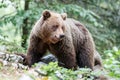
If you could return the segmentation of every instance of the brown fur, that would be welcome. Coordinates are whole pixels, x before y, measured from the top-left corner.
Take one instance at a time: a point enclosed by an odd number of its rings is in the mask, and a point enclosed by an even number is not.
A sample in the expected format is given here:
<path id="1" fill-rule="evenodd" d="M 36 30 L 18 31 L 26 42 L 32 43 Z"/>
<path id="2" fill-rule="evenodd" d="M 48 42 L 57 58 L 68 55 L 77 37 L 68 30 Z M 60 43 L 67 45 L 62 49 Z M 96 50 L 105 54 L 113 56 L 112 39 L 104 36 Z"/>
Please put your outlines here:
<path id="1" fill-rule="evenodd" d="M 87 29 L 79 22 L 73 19 L 67 18 L 66 14 L 60 14 L 49 11 L 44 11 L 42 16 L 37 22 L 33 28 L 30 35 L 30 41 L 28 50 L 27 55 L 27 61 L 29 66 L 30 66 L 35 63 L 39 61 L 40 61 L 41 58 L 46 52 L 48 50 L 58 58 L 58 61 L 61 63 L 58 65 L 71 69 L 73 68 L 76 69 L 77 65 L 80 67 L 87 67 L 93 69 L 95 64 L 95 60 L 97 60 L 95 57 L 95 55 L 97 55 L 95 51 L 95 47 L 94 42 L 91 36 L 91 35 Z M 101 65 L 101 63 L 98 59 L 98 61 Z M 98 62 L 97 64 L 99 64 Z"/>
<path id="2" fill-rule="evenodd" d="M 102 61 L 100 54 L 96 51 L 94 57 L 95 61 L 94 66 L 94 70 L 103 70 Z"/>

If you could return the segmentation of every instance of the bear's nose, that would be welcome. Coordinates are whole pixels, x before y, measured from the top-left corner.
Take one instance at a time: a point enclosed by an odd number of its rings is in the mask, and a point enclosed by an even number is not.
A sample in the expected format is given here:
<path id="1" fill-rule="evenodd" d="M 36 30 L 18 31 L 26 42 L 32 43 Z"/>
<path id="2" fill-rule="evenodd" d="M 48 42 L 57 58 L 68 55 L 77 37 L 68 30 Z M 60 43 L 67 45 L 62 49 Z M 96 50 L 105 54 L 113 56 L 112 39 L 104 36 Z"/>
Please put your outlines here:
<path id="1" fill-rule="evenodd" d="M 59 36 L 61 37 L 59 38 L 62 38 L 66 36 L 63 34 Z"/>

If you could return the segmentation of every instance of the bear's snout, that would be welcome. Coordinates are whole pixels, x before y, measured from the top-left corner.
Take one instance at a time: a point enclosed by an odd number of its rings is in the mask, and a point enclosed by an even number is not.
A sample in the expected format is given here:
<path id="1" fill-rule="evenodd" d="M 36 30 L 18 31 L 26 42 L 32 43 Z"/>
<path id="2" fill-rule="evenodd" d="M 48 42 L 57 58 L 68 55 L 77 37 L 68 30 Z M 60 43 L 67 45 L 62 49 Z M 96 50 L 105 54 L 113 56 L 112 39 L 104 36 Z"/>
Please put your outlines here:
<path id="1" fill-rule="evenodd" d="M 61 36 L 60 34 L 60 39 L 64 38 L 65 36 L 63 33 Z"/>
<path id="2" fill-rule="evenodd" d="M 51 37 L 50 42 L 54 43 L 54 44 L 62 40 L 65 36 L 64 34 L 59 34 L 61 35 L 56 35 Z"/>
<path id="3" fill-rule="evenodd" d="M 61 35 L 55 35 L 55 39 L 56 37 L 59 41 L 60 40 L 66 36 L 63 34 L 59 34 Z"/>

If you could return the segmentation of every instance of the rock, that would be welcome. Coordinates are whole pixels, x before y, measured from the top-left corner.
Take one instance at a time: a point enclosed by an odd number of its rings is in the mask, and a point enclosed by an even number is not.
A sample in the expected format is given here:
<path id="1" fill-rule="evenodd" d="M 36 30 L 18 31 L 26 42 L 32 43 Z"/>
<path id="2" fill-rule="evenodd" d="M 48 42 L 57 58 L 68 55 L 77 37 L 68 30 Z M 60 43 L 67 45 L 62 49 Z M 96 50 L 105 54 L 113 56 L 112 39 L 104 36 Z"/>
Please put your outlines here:
<path id="1" fill-rule="evenodd" d="M 30 68 L 29 67 L 19 63 L 11 63 L 11 67 L 12 66 L 16 69 L 22 69 L 26 70 Z"/>
<path id="2" fill-rule="evenodd" d="M 50 54 L 49 54 L 45 56 L 40 60 L 43 62 L 47 64 L 51 62 L 53 62 L 57 61 L 57 59 L 54 55 Z"/>
<path id="3" fill-rule="evenodd" d="M 29 67 L 22 64 L 18 63 L 18 68 L 21 69 L 25 69 L 25 70 L 29 69 Z"/>
<path id="4" fill-rule="evenodd" d="M 82 74 L 78 74 L 77 77 L 77 79 L 81 79 L 83 77 Z"/>
<path id="5" fill-rule="evenodd" d="M 4 60 L 3 62 L 3 66 L 7 66 L 8 64 L 8 62 Z"/>
<path id="6" fill-rule="evenodd" d="M 18 57 L 14 54 L 11 54 L 9 57 L 9 61 L 12 62 L 16 62 L 17 58 Z"/>
<path id="7" fill-rule="evenodd" d="M 47 65 L 47 64 L 43 62 L 39 62 L 36 64 L 36 68 L 40 68 L 45 65 Z"/>
<path id="8" fill-rule="evenodd" d="M 17 60 L 18 58 L 18 63 L 23 63 L 24 58 L 20 56 L 18 56 Z"/>
<path id="9" fill-rule="evenodd" d="M 18 63 L 23 63 L 24 58 L 15 54 L 11 54 L 10 56 L 9 54 L 9 60 L 7 61 Z"/>
<path id="10" fill-rule="evenodd" d="M 47 74 L 47 72 L 43 70 L 39 69 L 35 69 L 36 72 L 40 74 L 38 75 L 46 76 Z"/>
<path id="11" fill-rule="evenodd" d="M 0 59 L 4 59 L 3 58 L 5 55 L 5 53 L 1 52 L 0 53 Z"/>
<path id="12" fill-rule="evenodd" d="M 60 80 L 63 80 L 64 77 L 63 76 L 59 71 L 56 71 L 55 74 Z"/>
<path id="13" fill-rule="evenodd" d="M 47 64 L 43 62 L 38 62 L 40 63 L 37 63 L 35 70 L 35 71 L 41 75 L 45 76 L 46 74 L 47 76 L 47 72 L 42 70 L 41 69 L 42 66 L 47 65 Z"/>
<path id="14" fill-rule="evenodd" d="M 9 59 L 9 54 L 5 54 L 5 56 L 3 56 L 3 60 L 4 60 L 8 61 Z"/>
<path id="15" fill-rule="evenodd" d="M 28 69 L 28 66 L 25 66 L 22 64 L 24 59 L 22 59 L 24 58 L 20 56 L 15 54 L 8 54 L 1 52 L 0 53 L 0 64 L 2 64 L 4 66 L 12 66 L 17 69 L 19 68 L 20 69 Z"/>
<path id="16" fill-rule="evenodd" d="M 11 64 L 16 70 L 18 67 L 19 66 L 15 63 L 11 63 Z"/>

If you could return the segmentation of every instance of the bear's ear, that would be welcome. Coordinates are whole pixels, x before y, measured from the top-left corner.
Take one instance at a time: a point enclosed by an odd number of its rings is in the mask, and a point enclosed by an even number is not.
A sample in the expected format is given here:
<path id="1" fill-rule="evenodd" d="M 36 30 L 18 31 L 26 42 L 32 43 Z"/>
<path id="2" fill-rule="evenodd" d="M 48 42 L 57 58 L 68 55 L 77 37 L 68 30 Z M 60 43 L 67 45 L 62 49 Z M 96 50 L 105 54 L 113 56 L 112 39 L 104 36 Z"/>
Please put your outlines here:
<path id="1" fill-rule="evenodd" d="M 43 19 L 46 20 L 47 19 L 51 16 L 50 11 L 46 10 L 44 11 L 43 12 Z"/>
<path id="2" fill-rule="evenodd" d="M 61 16 L 63 19 L 64 20 L 66 20 L 67 16 L 67 14 L 66 13 L 62 13 Z"/>

